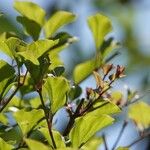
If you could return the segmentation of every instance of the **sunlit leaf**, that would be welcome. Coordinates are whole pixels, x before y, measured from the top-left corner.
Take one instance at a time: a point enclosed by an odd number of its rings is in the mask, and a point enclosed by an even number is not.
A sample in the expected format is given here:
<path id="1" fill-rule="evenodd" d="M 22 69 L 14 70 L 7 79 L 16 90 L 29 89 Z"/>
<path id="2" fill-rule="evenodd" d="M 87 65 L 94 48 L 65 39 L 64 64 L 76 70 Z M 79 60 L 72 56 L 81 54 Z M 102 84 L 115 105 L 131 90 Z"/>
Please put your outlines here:
<path id="1" fill-rule="evenodd" d="M 0 123 L 4 124 L 5 126 L 8 122 L 8 120 L 6 116 L 5 115 L 5 114 L 0 113 Z"/>
<path id="2" fill-rule="evenodd" d="M 53 137 L 54 137 L 57 148 L 65 148 L 66 147 L 61 135 L 58 131 L 53 130 L 52 133 L 53 133 Z M 52 144 L 53 146 L 49 133 L 48 128 L 43 128 L 39 129 L 39 130 L 44 136 L 51 146 Z"/>
<path id="3" fill-rule="evenodd" d="M 69 12 L 63 11 L 59 11 L 57 12 L 51 17 L 50 18 L 46 23 L 44 27 L 45 32 L 46 36 L 46 37 L 50 37 L 61 27 L 75 20 L 76 16 L 73 14 Z"/>
<path id="4" fill-rule="evenodd" d="M 1 138 L 0 139 L 0 149 L 3 150 L 12 150 L 14 147 L 6 142 Z"/>
<path id="5" fill-rule="evenodd" d="M 37 149 L 42 150 L 52 150 L 52 148 L 47 146 L 40 142 L 32 139 L 25 139 L 25 141 L 28 146 L 30 150 L 34 150 L 36 149 L 39 150 Z"/>
<path id="6" fill-rule="evenodd" d="M 109 19 L 110 18 L 108 18 L 105 16 L 101 14 L 97 13 L 96 15 L 92 16 L 91 15 L 88 19 L 88 24 L 91 30 L 95 41 L 96 49 L 99 50 L 101 45 L 102 45 L 103 42 L 105 37 L 112 29 L 111 23 Z"/>
<path id="7" fill-rule="evenodd" d="M 2 60 L 0 60 L 0 98 L 2 98 L 5 93 L 6 89 L 8 92 L 11 87 L 8 86 L 14 81 L 12 79 L 14 78 L 14 74 L 15 72 L 14 68 Z M 9 89 L 6 88 L 9 87 Z"/>
<path id="8" fill-rule="evenodd" d="M 120 91 L 114 91 L 113 93 L 112 91 L 111 98 L 111 102 L 113 102 L 115 104 L 120 104 L 122 99 L 123 95 Z"/>
<path id="9" fill-rule="evenodd" d="M 28 112 L 24 110 L 20 110 L 16 112 L 13 114 L 13 115 L 18 124 L 22 131 L 23 135 L 26 135 L 37 123 L 40 119 L 44 117 L 44 115 L 43 110 L 36 110 L 28 111 Z"/>
<path id="10" fill-rule="evenodd" d="M 25 1 L 23 2 L 19 1 L 15 1 L 14 6 L 15 9 L 22 15 L 26 17 L 31 20 L 35 21 L 37 23 L 41 26 L 44 24 L 45 20 L 45 12 L 41 7 L 34 3 L 30 2 L 25 2 Z"/>
<path id="11" fill-rule="evenodd" d="M 32 62 L 33 64 L 38 65 L 39 65 L 39 63 L 38 58 L 47 52 L 52 47 L 56 44 L 57 44 L 58 41 L 48 40 L 44 39 L 46 40 L 39 40 L 30 44 L 27 46 L 27 50 L 23 52 L 21 52 L 17 53 L 24 57 L 25 60 L 28 60 Z"/>
<path id="12" fill-rule="evenodd" d="M 94 137 L 96 138 L 93 138 L 85 144 L 82 148 L 85 150 L 98 150 L 98 147 L 101 146 L 99 145 L 103 143 L 103 139 L 98 137 Z"/>
<path id="13" fill-rule="evenodd" d="M 98 115 L 103 114 L 110 114 L 108 115 L 112 114 L 115 114 L 120 112 L 121 111 L 119 107 L 113 103 L 109 101 L 105 100 L 98 100 L 93 106 L 90 110 L 90 112 L 91 110 L 93 114 L 100 114 Z"/>
<path id="14" fill-rule="evenodd" d="M 125 147 L 118 147 L 117 150 L 129 150 L 129 148 Z"/>
<path id="15" fill-rule="evenodd" d="M 75 83 L 77 84 L 81 82 L 85 79 L 91 74 L 92 74 L 92 72 L 96 69 L 100 67 L 101 63 L 100 57 L 99 59 L 97 59 L 93 58 L 93 59 L 86 61 L 77 65 L 74 70 L 73 74 Z"/>
<path id="16" fill-rule="evenodd" d="M 1 51 L 6 54 L 11 58 L 13 58 L 13 53 L 9 48 L 7 44 L 3 41 L 0 41 L 0 51 Z"/>
<path id="17" fill-rule="evenodd" d="M 96 134 L 96 132 L 97 132 L 103 128 L 111 124 L 112 124 L 114 119 L 107 115 L 100 115 L 94 114 L 91 112 L 84 116 L 76 119 L 75 122 L 75 124 L 70 133 L 69 136 L 71 140 L 73 148 L 74 147 L 79 147 L 83 144 L 87 142 L 92 136 Z"/>
<path id="18" fill-rule="evenodd" d="M 47 78 L 47 79 L 44 85 L 44 86 L 46 89 L 47 90 L 51 105 L 51 109 L 53 113 L 54 113 L 65 104 L 66 100 L 66 95 L 68 92 L 70 88 L 69 83 L 64 77 L 51 77 Z"/>
<path id="19" fill-rule="evenodd" d="M 129 112 L 129 118 L 131 118 L 136 124 L 140 130 L 142 130 L 146 128 L 150 127 L 150 116 L 149 118 L 150 110 L 150 106 L 144 102 L 139 102 L 135 104 L 131 106 L 130 105 Z"/>

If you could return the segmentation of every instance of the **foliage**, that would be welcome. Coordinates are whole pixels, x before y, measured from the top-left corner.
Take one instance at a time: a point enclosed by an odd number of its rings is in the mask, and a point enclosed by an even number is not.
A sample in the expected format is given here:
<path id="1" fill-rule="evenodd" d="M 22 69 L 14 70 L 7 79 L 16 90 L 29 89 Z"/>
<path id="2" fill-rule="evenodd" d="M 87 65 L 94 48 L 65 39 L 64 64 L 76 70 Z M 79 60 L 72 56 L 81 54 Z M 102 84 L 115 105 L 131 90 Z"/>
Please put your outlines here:
<path id="1" fill-rule="evenodd" d="M 25 41 L 14 34 L 10 34 L 5 32 L 0 35 L 4 35 L 9 34 L 9 36 L 3 36 L 0 40 L 0 51 L 6 55 L 11 61 L 4 60 L 0 60 L 0 149 L 4 149 L 8 150 L 13 149 L 46 149 L 44 150 L 53 149 L 73 150 L 78 149 L 97 149 L 99 144 L 106 143 L 104 136 L 99 138 L 95 137 L 96 133 L 106 127 L 114 123 L 115 119 L 112 115 L 119 113 L 127 106 L 135 102 L 134 97 L 134 92 L 128 91 L 127 101 L 123 101 L 123 94 L 117 91 L 112 93 L 107 92 L 112 88 L 115 81 L 123 77 L 125 68 L 119 65 L 107 64 L 118 45 L 113 43 L 113 38 L 106 38 L 106 37 L 112 29 L 111 21 L 105 16 L 99 13 L 89 17 L 87 21 L 95 42 L 95 55 L 92 59 L 77 65 L 73 73 L 74 79 L 71 83 L 64 75 L 65 69 L 58 53 L 76 41 L 74 37 L 67 33 L 63 32 L 59 32 L 59 28 L 67 24 L 72 22 L 76 19 L 76 15 L 70 12 L 63 11 L 59 11 L 54 14 L 46 21 L 45 11 L 39 6 L 31 2 L 22 2 L 16 1 L 13 6 L 21 15 L 17 17 L 17 21 L 24 27 L 24 32 L 34 40 L 30 43 Z M 148 115 L 150 108 L 148 104 L 143 102 L 130 106 L 129 116 L 135 123 L 142 135 L 149 136 L 149 134 L 145 134 L 145 129 L 148 129 L 150 124 Z M 54 119 L 59 111 L 61 111 L 63 109 L 67 112 L 69 121 L 66 123 L 66 127 L 62 133 L 55 127 Z M 80 83 L 93 73 L 96 84 L 95 89 L 91 88 L 87 88 L 85 97 L 81 99 L 82 90 L 80 86 Z M 120 147 L 117 149 L 129 149 L 132 143 L 128 146 L 124 147 Z M 40 34 L 44 31 L 45 36 L 40 40 Z M 141 115 L 138 115 L 138 108 L 141 108 Z M 116 149 L 118 140 L 117 141 L 112 149 Z M 123 131 L 126 125 L 126 121 L 123 127 Z"/>

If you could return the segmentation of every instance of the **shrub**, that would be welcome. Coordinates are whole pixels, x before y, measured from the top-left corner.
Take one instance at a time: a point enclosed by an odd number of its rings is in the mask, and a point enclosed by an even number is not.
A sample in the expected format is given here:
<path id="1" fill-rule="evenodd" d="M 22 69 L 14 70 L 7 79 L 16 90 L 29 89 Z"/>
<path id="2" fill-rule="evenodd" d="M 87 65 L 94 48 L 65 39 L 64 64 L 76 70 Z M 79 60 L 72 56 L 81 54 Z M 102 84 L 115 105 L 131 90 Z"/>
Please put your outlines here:
<path id="1" fill-rule="evenodd" d="M 112 115 L 122 112 L 124 108 L 132 104 L 129 110 L 128 115 L 134 122 L 141 136 L 132 143 L 124 147 L 118 147 L 118 143 L 128 123 L 125 119 L 120 132 L 111 150 L 117 149 L 119 150 L 128 149 L 134 144 L 146 137 L 150 135 L 147 130 L 150 124 L 150 120 L 149 116 L 150 110 L 150 106 L 143 102 L 134 103 L 141 98 L 136 98 L 136 93 L 128 89 L 127 99 L 124 100 L 121 92 L 116 91 L 109 93 L 115 81 L 123 77 L 125 68 L 119 65 L 115 66 L 109 63 L 117 54 L 118 43 L 114 42 L 113 38 L 106 37 L 112 29 L 111 21 L 105 16 L 99 13 L 89 17 L 87 21 L 95 42 L 95 56 L 91 59 L 77 65 L 73 72 L 73 79 L 71 83 L 65 76 L 65 69 L 63 64 L 59 57 L 59 52 L 63 50 L 76 41 L 76 38 L 65 32 L 59 32 L 58 29 L 67 24 L 72 22 L 76 19 L 76 15 L 70 12 L 63 11 L 59 11 L 54 14 L 46 21 L 45 12 L 42 8 L 35 4 L 30 2 L 14 2 L 14 7 L 21 15 L 17 17 L 17 21 L 24 27 L 25 33 L 34 40 L 30 43 L 24 41 L 14 33 L 9 32 L 5 32 L 0 35 L 0 50 L 10 59 L 4 60 L 0 60 L 0 142 L 0 149 L 10 150 L 11 149 L 29 149 L 33 150 L 38 149 L 58 149 L 62 150 L 69 149 L 97 149 L 100 144 L 104 143 L 106 150 L 108 147 L 104 134 L 102 137 L 95 137 L 96 133 L 106 127 L 113 124 L 115 120 Z M 60 133 L 55 126 L 58 119 L 56 116 L 58 112 L 63 112 L 62 110 L 66 111 L 69 122 L 66 121 L 65 129 Z M 96 84 L 94 88 L 87 87 L 85 97 L 81 97 L 82 90 L 79 84 L 92 74 L 94 76 Z M 40 40 L 41 32 L 45 34 Z"/>

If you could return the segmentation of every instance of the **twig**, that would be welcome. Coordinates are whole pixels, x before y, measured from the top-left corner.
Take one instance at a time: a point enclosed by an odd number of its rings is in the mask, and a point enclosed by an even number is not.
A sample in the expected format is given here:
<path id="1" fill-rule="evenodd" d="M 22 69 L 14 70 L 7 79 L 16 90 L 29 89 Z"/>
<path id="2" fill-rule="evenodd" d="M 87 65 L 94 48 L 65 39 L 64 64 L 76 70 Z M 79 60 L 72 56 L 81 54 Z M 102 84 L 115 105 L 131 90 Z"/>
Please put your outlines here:
<path id="1" fill-rule="evenodd" d="M 115 142 L 112 148 L 112 150 L 116 150 L 115 149 L 121 138 L 128 123 L 129 122 L 125 121 L 124 122 L 121 129 Z"/>
<path id="2" fill-rule="evenodd" d="M 11 100 L 17 92 L 20 87 L 20 85 L 17 85 L 17 87 L 7 100 L 4 104 L 0 109 L 0 113 L 1 113 Z"/>
<path id="3" fill-rule="evenodd" d="M 52 141 L 53 147 L 56 149 L 57 148 L 53 135 L 51 128 L 52 126 L 51 119 L 49 115 L 49 111 L 47 114 L 47 110 L 45 109 L 47 109 L 44 103 L 43 97 L 42 94 L 42 90 L 40 89 L 41 90 L 37 90 L 38 94 L 39 94 L 42 105 L 46 120 L 48 126 L 48 130 L 50 135 L 50 137 Z"/>
<path id="4" fill-rule="evenodd" d="M 111 84 L 116 80 L 112 80 L 109 84 L 108 86 L 110 87 L 107 88 L 99 94 L 98 98 L 97 98 L 93 101 L 87 104 L 86 108 L 80 113 L 83 114 L 89 110 L 101 97 L 103 94 L 111 88 Z"/>
<path id="5" fill-rule="evenodd" d="M 23 79 L 23 81 L 21 84 L 20 79 L 20 70 L 18 73 L 18 81 L 16 89 L 14 91 L 7 100 L 8 101 L 4 102 L 4 104 L 0 109 L 0 113 L 1 113 L 11 100 L 15 95 L 21 86 L 23 86 L 28 72 L 27 70 Z"/>
<path id="6" fill-rule="evenodd" d="M 104 142 L 105 150 L 108 150 L 108 145 L 107 144 L 105 135 L 103 133 L 102 137 Z"/>
<path id="7" fill-rule="evenodd" d="M 138 139 L 137 139 L 128 145 L 124 147 L 128 147 L 129 148 L 136 144 L 142 140 L 148 137 L 150 137 L 150 132 L 146 133 Z"/>
<path id="8" fill-rule="evenodd" d="M 69 111 L 70 119 L 65 130 L 64 131 L 63 136 L 67 136 L 69 133 L 74 123 L 75 119 L 79 116 L 80 112 L 80 110 L 84 102 L 84 98 L 83 100 L 82 98 L 79 104 L 76 109 L 75 113 L 73 115 L 71 111 L 70 113 Z"/>

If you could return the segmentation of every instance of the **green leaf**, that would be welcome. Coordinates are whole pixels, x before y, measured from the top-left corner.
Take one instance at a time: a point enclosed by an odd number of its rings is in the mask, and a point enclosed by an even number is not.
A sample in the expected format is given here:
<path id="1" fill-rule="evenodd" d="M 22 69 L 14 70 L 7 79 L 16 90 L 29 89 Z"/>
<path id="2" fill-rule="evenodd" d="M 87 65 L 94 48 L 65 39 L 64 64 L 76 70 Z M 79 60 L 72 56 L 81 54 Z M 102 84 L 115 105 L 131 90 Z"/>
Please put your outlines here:
<path id="1" fill-rule="evenodd" d="M 15 75 L 15 71 L 14 68 L 2 60 L 0 60 L 0 99 L 3 97 L 6 90 L 7 90 L 8 92 L 11 87 L 8 86 L 13 82 L 13 80 Z M 6 88 L 10 87 L 9 88 L 9 89 Z"/>
<path id="2" fill-rule="evenodd" d="M 71 138 L 72 146 L 75 147 L 79 147 L 86 143 L 92 136 L 96 134 L 96 132 L 97 132 L 103 128 L 113 123 L 114 119 L 107 115 L 104 115 L 94 114 L 91 112 L 84 116 L 79 118 L 75 119 L 75 124 L 73 128 L 72 128 L 70 133 L 69 134 L 70 140 Z"/>
<path id="3" fill-rule="evenodd" d="M 45 20 L 45 12 L 41 7 L 34 3 L 30 2 L 24 2 L 26 1 L 22 2 L 16 1 L 15 0 L 14 7 L 20 14 L 29 19 L 34 21 L 40 25 L 41 26 L 44 24 Z"/>
<path id="4" fill-rule="evenodd" d="M 73 85 L 70 90 L 68 96 L 69 94 L 69 98 L 72 100 L 76 99 L 77 98 L 82 94 L 82 90 L 80 86 L 76 85 Z"/>
<path id="5" fill-rule="evenodd" d="M 93 114 L 100 114 L 98 115 L 104 114 L 108 114 L 106 115 L 110 114 L 108 115 L 119 113 L 121 111 L 119 107 L 113 103 L 109 101 L 105 100 L 97 100 L 99 101 L 92 106 L 94 107 L 89 110 L 92 111 Z"/>
<path id="6" fill-rule="evenodd" d="M 9 38 L 12 37 L 17 37 L 15 38 L 19 37 L 15 34 L 17 33 L 11 32 L 2 32 L 4 33 L 0 33 L 0 41 L 4 41 Z"/>
<path id="7" fill-rule="evenodd" d="M 26 43 L 18 38 L 15 37 L 11 37 L 9 38 L 4 42 L 8 45 L 9 48 L 12 52 L 15 58 L 16 57 L 17 57 L 16 51 L 17 52 L 25 51 L 26 49 Z"/>
<path id="8" fill-rule="evenodd" d="M 89 27 L 91 30 L 95 41 L 96 49 L 99 50 L 101 45 L 102 45 L 103 42 L 105 37 L 112 29 L 111 21 L 105 16 L 101 14 L 98 13 L 93 16 L 90 16 L 88 19 L 88 23 Z"/>
<path id="9" fill-rule="evenodd" d="M 3 150 L 12 150 L 14 147 L 6 142 L 1 138 L 0 139 L 0 149 Z"/>
<path id="10" fill-rule="evenodd" d="M 4 15 L 1 11 L 0 13 L 0 17 Z"/>
<path id="11" fill-rule="evenodd" d="M 12 127 L 12 129 L 9 125 L 9 127 L 5 129 L 5 130 L 0 132 L 1 137 L 6 141 L 7 141 L 11 142 L 10 141 L 14 142 L 13 145 L 16 144 L 16 145 L 20 143 L 22 140 L 22 133 L 19 127 L 17 126 Z"/>
<path id="12" fill-rule="evenodd" d="M 49 77 L 48 79 L 47 77 L 46 84 L 45 82 L 44 86 L 46 89 L 47 90 L 51 105 L 51 109 L 53 113 L 54 113 L 65 104 L 66 100 L 66 95 L 70 89 L 69 82 L 63 77 Z"/>
<path id="13" fill-rule="evenodd" d="M 11 37 L 9 38 L 4 41 L 0 41 L 0 50 L 11 58 L 13 59 L 17 57 L 17 56 L 16 52 L 20 51 L 24 51 L 25 49 L 26 43 L 25 43 L 21 40 L 19 38 L 13 37 Z"/>
<path id="14" fill-rule="evenodd" d="M 122 100 L 123 96 L 123 94 L 119 91 L 114 91 L 113 93 L 112 91 L 111 98 L 111 102 L 113 102 L 115 104 L 120 104 Z"/>
<path id="15" fill-rule="evenodd" d="M 0 51 L 1 51 L 7 55 L 11 58 L 14 58 L 13 53 L 9 48 L 7 44 L 3 41 L 0 41 Z"/>
<path id="16" fill-rule="evenodd" d="M 41 29 L 40 25 L 36 23 L 36 22 L 25 17 L 19 16 L 18 15 L 17 20 L 18 22 L 22 24 L 25 29 L 25 33 L 27 33 L 27 35 L 31 35 L 32 37 L 35 41 L 38 40 L 40 33 Z"/>
<path id="17" fill-rule="evenodd" d="M 129 148 L 125 147 L 118 147 L 117 150 L 129 150 Z"/>
<path id="18" fill-rule="evenodd" d="M 50 50 L 50 48 L 54 46 L 56 44 L 57 44 L 58 41 L 49 40 L 45 39 L 46 40 L 39 40 L 30 44 L 27 46 L 27 50 L 23 52 L 19 52 L 18 54 L 20 54 L 24 59 L 32 62 L 33 64 L 38 65 L 39 65 L 39 63 L 38 58 L 40 57 Z"/>
<path id="19" fill-rule="evenodd" d="M 103 143 L 103 139 L 101 138 L 96 137 L 94 138 L 93 138 L 85 144 L 82 148 L 85 150 L 98 150 L 98 147 L 101 146 L 99 145 Z"/>
<path id="20" fill-rule="evenodd" d="M 49 55 L 50 61 L 51 59 L 51 64 L 49 68 L 49 70 L 54 70 L 55 68 L 59 66 L 63 66 L 63 63 L 60 58 L 58 53 L 51 53 L 50 51 Z"/>
<path id="21" fill-rule="evenodd" d="M 28 146 L 30 150 L 34 150 L 36 149 L 39 150 L 37 149 L 42 150 L 51 150 L 53 149 L 49 147 L 38 141 L 30 139 L 25 139 L 25 141 Z"/>
<path id="22" fill-rule="evenodd" d="M 8 121 L 7 116 L 6 118 L 5 114 L 0 113 L 0 123 L 5 124 L 3 125 L 7 125 Z"/>
<path id="23" fill-rule="evenodd" d="M 52 36 L 59 28 L 75 20 L 76 16 L 73 14 L 69 12 L 63 11 L 59 11 L 55 13 L 46 23 L 44 27 L 45 33 L 47 38 Z"/>
<path id="24" fill-rule="evenodd" d="M 39 65 L 36 65 L 30 61 L 29 60 L 25 61 L 25 66 L 26 64 L 27 69 L 29 72 L 31 76 L 31 80 L 32 84 L 31 82 L 31 87 L 34 86 L 43 80 L 45 76 L 47 76 L 48 71 L 49 73 L 49 68 L 51 64 L 49 56 L 47 55 L 48 54 L 44 55 L 38 58 Z M 35 90 L 35 88 L 32 89 Z"/>
<path id="25" fill-rule="evenodd" d="M 65 148 L 66 147 L 62 137 L 60 133 L 57 131 L 53 130 L 52 133 L 53 131 L 53 137 L 54 137 L 57 148 Z M 53 145 L 49 134 L 48 128 L 40 128 L 39 130 L 44 136 L 46 138 L 50 145 Z"/>
<path id="26" fill-rule="evenodd" d="M 13 114 L 13 115 L 18 124 L 22 131 L 23 135 L 26 135 L 37 123 L 40 119 L 44 117 L 44 115 L 43 110 L 36 110 L 28 111 L 28 112 L 24 110 L 20 110 L 16 112 Z"/>
<path id="27" fill-rule="evenodd" d="M 74 80 L 75 83 L 78 84 L 84 80 L 96 69 L 100 67 L 101 63 L 100 57 L 99 59 L 92 58 L 94 59 L 89 60 L 77 65 L 74 70 L 73 74 Z"/>
<path id="28" fill-rule="evenodd" d="M 129 118 L 131 118 L 136 124 L 140 130 L 142 130 L 146 128 L 150 127 L 150 116 L 149 118 L 150 111 L 150 106 L 147 104 L 143 102 L 139 102 L 135 104 L 131 106 L 130 105 L 128 116 L 129 114 Z"/>

